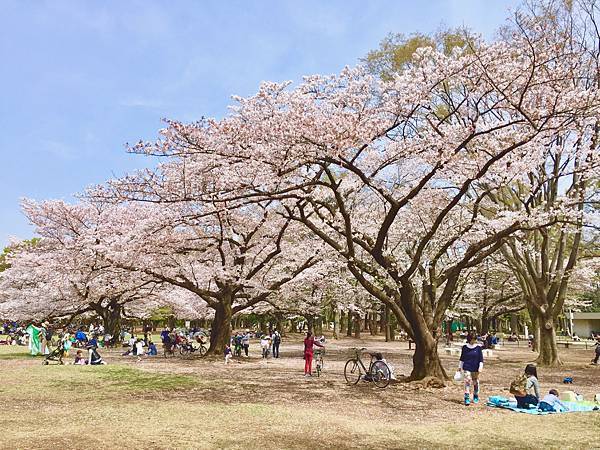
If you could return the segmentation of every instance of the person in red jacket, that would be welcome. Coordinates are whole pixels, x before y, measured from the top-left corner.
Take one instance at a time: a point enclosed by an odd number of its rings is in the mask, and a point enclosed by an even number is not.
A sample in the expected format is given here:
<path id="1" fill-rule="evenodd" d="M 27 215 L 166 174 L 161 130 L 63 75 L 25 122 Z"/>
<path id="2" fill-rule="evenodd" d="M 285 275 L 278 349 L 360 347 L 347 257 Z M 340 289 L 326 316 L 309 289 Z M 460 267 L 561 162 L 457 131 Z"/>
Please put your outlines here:
<path id="1" fill-rule="evenodd" d="M 305 377 L 312 376 L 312 367 L 313 353 L 314 355 L 313 349 L 314 345 L 321 347 L 325 347 L 321 343 L 315 340 L 310 330 L 304 340 L 304 354 L 305 364 L 304 375 Z"/>

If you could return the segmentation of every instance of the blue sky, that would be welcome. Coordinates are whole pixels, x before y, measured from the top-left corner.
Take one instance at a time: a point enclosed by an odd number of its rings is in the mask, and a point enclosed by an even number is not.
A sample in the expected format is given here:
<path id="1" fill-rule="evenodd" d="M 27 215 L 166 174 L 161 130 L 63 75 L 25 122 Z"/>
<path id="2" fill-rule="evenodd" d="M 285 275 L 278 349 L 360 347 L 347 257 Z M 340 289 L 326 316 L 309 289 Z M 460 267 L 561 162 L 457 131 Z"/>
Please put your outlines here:
<path id="1" fill-rule="evenodd" d="M 126 154 L 124 143 L 155 138 L 162 117 L 190 121 L 203 116 L 223 116 L 232 95 L 252 95 L 262 80 L 298 80 L 302 75 L 337 72 L 346 65 L 354 65 L 389 32 L 432 32 L 444 26 L 465 25 L 489 38 L 505 19 L 508 9 L 517 5 L 517 0 L 436 0 L 238 1 L 60 1 L 0 0 L 0 181 L 0 245 L 8 242 L 9 237 L 30 238 L 34 232 L 19 210 L 20 197 L 68 199 L 88 186 L 125 173 L 148 163 L 143 157 Z"/>

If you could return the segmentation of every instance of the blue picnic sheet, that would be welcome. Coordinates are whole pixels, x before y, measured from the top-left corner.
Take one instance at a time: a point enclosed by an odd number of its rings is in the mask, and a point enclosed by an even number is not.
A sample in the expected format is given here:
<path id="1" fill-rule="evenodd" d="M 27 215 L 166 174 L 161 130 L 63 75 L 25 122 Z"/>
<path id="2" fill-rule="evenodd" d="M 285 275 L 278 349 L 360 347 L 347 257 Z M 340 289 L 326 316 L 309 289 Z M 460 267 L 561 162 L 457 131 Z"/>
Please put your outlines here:
<path id="1" fill-rule="evenodd" d="M 581 412 L 600 411 L 600 405 L 587 401 L 575 402 L 562 401 L 568 407 L 568 411 L 556 411 L 554 412 L 540 411 L 536 408 L 525 409 L 517 407 L 517 402 L 515 400 L 500 396 L 493 396 L 488 398 L 487 406 L 500 408 L 533 415 L 542 415 L 562 413 L 573 412 Z"/>

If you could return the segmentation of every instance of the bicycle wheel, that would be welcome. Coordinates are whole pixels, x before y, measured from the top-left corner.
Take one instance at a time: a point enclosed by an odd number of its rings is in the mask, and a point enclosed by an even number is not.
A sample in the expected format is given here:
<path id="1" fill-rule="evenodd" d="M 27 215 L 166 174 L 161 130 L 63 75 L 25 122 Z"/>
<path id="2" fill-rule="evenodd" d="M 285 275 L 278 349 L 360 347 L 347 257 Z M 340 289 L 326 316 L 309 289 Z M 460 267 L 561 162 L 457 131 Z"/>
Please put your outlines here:
<path id="1" fill-rule="evenodd" d="M 357 384 L 361 377 L 361 368 L 356 359 L 351 359 L 346 362 L 344 369 L 344 376 L 348 384 L 353 385 Z"/>
<path id="2" fill-rule="evenodd" d="M 190 349 L 188 345 L 184 345 L 180 347 L 179 351 L 182 356 L 186 356 L 189 355 L 190 351 Z"/>
<path id="3" fill-rule="evenodd" d="M 390 370 L 386 363 L 382 361 L 375 361 L 372 366 L 371 371 L 371 379 L 376 386 L 380 388 L 384 388 L 388 386 L 390 381 Z"/>
<path id="4" fill-rule="evenodd" d="M 206 355 L 208 348 L 203 345 L 201 345 L 199 349 L 200 356 L 202 356 L 202 357 Z"/>

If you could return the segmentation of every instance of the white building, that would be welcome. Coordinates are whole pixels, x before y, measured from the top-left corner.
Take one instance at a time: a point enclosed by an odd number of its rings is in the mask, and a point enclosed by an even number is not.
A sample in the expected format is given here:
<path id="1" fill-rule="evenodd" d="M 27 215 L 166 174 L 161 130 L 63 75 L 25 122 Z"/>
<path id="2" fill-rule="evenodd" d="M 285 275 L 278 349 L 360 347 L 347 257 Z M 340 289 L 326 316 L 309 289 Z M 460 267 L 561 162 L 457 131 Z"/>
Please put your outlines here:
<path id="1" fill-rule="evenodd" d="M 596 313 L 578 312 L 573 312 L 573 329 L 576 334 L 580 337 L 584 338 L 590 336 L 592 332 L 599 334 L 600 332 L 600 312 Z"/>

